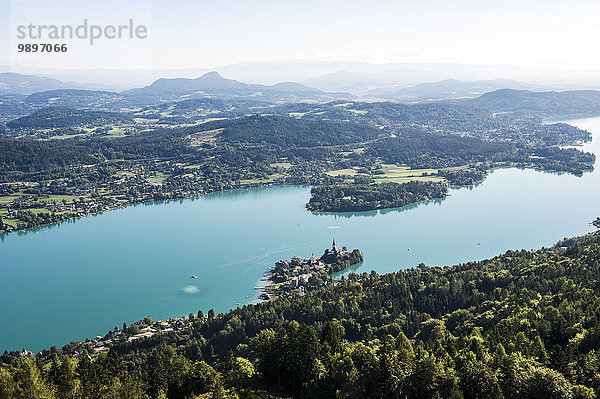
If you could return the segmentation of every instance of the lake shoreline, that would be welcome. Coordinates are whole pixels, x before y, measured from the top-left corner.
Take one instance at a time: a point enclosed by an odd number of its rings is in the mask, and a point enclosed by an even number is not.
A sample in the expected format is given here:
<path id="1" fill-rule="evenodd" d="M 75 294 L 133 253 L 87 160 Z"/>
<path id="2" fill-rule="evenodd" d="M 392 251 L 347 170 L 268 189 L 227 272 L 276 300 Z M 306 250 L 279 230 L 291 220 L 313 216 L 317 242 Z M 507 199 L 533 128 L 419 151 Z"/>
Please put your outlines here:
<path id="1" fill-rule="evenodd" d="M 101 204 L 104 208 L 98 211 L 60 212 L 51 212 L 52 217 L 61 219 L 48 223 L 42 223 L 37 225 L 20 228 L 9 223 L 4 222 L 4 227 L 10 226 L 9 230 L 0 226 L 0 238 L 10 233 L 30 230 L 59 224 L 65 222 L 75 221 L 84 217 L 99 215 L 111 211 L 141 204 L 163 201 L 174 201 L 197 198 L 212 193 L 261 187 L 278 186 L 288 186 L 293 184 L 277 181 L 271 181 L 263 183 L 251 183 L 239 184 L 220 189 L 209 189 L 192 192 L 188 195 L 179 195 L 175 192 L 168 193 L 175 196 L 171 198 L 157 199 L 142 198 L 138 199 L 128 199 L 126 203 L 117 201 Z M 497 169 L 512 168 L 512 167 L 536 170 L 553 173 L 568 173 L 580 175 L 573 170 L 557 170 L 540 168 L 534 162 L 521 166 L 516 164 L 496 165 L 491 165 L 483 171 L 483 175 L 474 179 L 467 184 L 455 184 L 448 178 L 443 178 L 439 181 L 448 183 L 451 188 L 471 187 L 480 184 L 488 177 L 490 172 Z M 385 206 L 368 207 L 360 210 L 352 209 L 310 209 L 308 206 L 312 198 L 312 194 L 306 206 L 308 211 L 318 213 L 341 213 L 366 212 L 376 210 L 391 209 L 423 202 L 427 199 L 404 203 L 400 206 L 393 204 Z M 584 116 L 577 115 L 560 117 L 560 119 L 546 119 L 543 123 L 555 123 L 560 122 L 564 123 L 591 118 L 595 116 Z M 564 147 L 582 147 L 586 142 L 576 142 Z M 582 174 L 593 171 L 593 166 L 590 170 L 581 170 Z M 3 214 L 0 219 L 12 219 Z M 18 211 L 26 210 L 29 208 L 18 208 Z M 440 199 L 445 199 L 449 194 L 448 193 Z M 10 208 L 8 216 L 15 216 L 10 213 Z M 463 168 L 468 165 L 464 165 L 457 168 Z M 319 186 L 315 184 L 311 187 Z"/>
<path id="2" fill-rule="evenodd" d="M 552 244 L 564 237 L 584 234 L 592 229 L 590 222 L 597 217 L 598 169 L 579 178 L 570 175 L 501 168 L 476 187 L 465 187 L 451 191 L 452 196 L 443 201 L 431 201 L 424 205 L 350 214 L 328 214 L 307 212 L 304 206 L 310 194 L 308 187 L 272 185 L 258 189 L 221 190 L 210 196 L 197 196 L 169 207 L 128 206 L 115 213 L 109 212 L 94 220 L 66 225 L 47 234 L 21 234 L 1 243 L 0 258 L 4 273 L 0 288 L 6 298 L 2 318 L 13 321 L 0 331 L 4 349 L 41 348 L 95 335 L 118 320 L 129 323 L 146 314 L 162 320 L 212 306 L 218 313 L 236 307 L 236 303 L 254 303 L 258 293 L 255 289 L 265 272 L 265 266 L 295 254 L 310 255 L 311 250 L 334 237 L 364 252 L 368 260 L 353 271 L 359 274 L 373 270 L 382 273 L 414 267 L 421 263 L 436 266 L 486 259 L 509 249 L 535 248 Z M 586 124 L 594 134 L 594 143 L 587 150 L 597 154 L 600 120 Z M 80 317 L 54 312 L 62 306 L 70 306 Z M 148 204 L 168 204 L 171 200 L 162 200 L 144 202 Z M 66 324 L 70 326 L 68 336 L 61 332 Z M 197 289 L 184 291 L 192 283 Z M 189 279 L 192 274 L 200 276 L 197 280 Z"/>
<path id="3" fill-rule="evenodd" d="M 200 198 L 208 194 L 228 192 L 238 190 L 244 190 L 256 188 L 269 187 L 304 186 L 286 183 L 267 183 L 263 184 L 255 184 L 239 187 L 208 191 L 196 194 L 165 199 L 151 200 L 144 199 L 139 201 L 134 201 L 126 204 L 122 204 L 95 212 L 75 216 L 51 223 L 37 225 L 37 226 L 22 228 L 13 228 L 9 230 L 0 230 L 0 239 L 11 233 L 21 233 L 31 231 L 50 226 L 56 226 L 63 223 L 76 221 L 83 218 L 101 215 L 107 212 L 139 205 L 150 204 Z M 490 172 L 497 170 L 514 168 L 521 170 L 531 170 L 548 173 L 566 173 L 578 175 L 568 171 L 549 170 L 538 168 L 531 166 L 520 167 L 515 165 L 508 165 L 506 166 L 494 166 L 487 170 L 484 176 L 480 179 L 470 184 L 464 185 L 456 185 L 448 184 L 450 188 L 458 189 L 472 187 L 476 186 L 484 182 L 488 177 Z M 318 214 L 367 212 L 375 210 L 385 210 L 399 208 L 438 199 L 442 200 L 451 195 L 449 191 L 445 196 L 437 198 L 421 199 L 417 201 L 406 203 L 400 206 L 379 207 L 366 209 L 361 209 L 360 211 L 350 210 L 338 210 L 334 211 L 326 210 L 314 210 L 306 208 L 308 212 Z M 589 173 L 592 171 L 586 171 L 583 173 Z"/>

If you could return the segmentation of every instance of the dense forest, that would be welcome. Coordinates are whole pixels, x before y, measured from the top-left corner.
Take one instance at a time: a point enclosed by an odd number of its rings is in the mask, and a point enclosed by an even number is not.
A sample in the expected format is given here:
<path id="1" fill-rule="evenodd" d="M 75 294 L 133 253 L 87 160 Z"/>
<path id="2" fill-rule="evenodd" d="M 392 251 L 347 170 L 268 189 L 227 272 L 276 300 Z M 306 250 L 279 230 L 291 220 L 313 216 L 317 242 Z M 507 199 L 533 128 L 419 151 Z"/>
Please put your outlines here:
<path id="1" fill-rule="evenodd" d="M 593 170 L 594 155 L 571 149 L 564 149 L 557 147 L 549 147 L 537 148 L 511 143 L 487 141 L 475 138 L 450 135 L 434 135 L 415 129 L 404 129 L 397 137 L 385 138 L 367 146 L 369 155 L 380 157 L 387 163 L 405 164 L 414 168 L 442 168 L 462 165 L 483 163 L 489 165 L 501 163 L 509 165 L 538 167 L 542 169 L 561 171 L 567 171 L 578 174 L 588 171 Z"/>
<path id="2" fill-rule="evenodd" d="M 273 116 L 269 117 L 261 116 L 254 116 L 246 118 L 210 123 L 210 128 L 222 128 L 223 132 L 219 135 L 224 141 L 231 142 L 263 143 L 286 147 L 305 147 L 326 146 L 357 143 L 375 139 L 383 135 L 380 130 L 371 126 L 333 121 L 326 121 L 302 120 L 293 118 Z"/>
<path id="3" fill-rule="evenodd" d="M 63 107 L 72 108 L 89 111 L 99 111 L 120 112 L 125 110 L 136 109 L 141 106 L 149 105 L 154 103 L 153 99 L 149 99 L 141 96 L 137 97 L 132 97 L 119 93 L 106 91 L 73 89 L 56 89 L 34 93 L 26 97 L 21 102 L 37 108 L 50 107 Z"/>
<path id="4" fill-rule="evenodd" d="M 589 140 L 589 133 L 575 127 L 561 123 L 545 124 L 536 116 L 517 116 L 494 112 L 494 109 L 484 109 L 466 104 L 462 105 L 441 103 L 409 104 L 401 104 L 389 102 L 344 102 L 338 101 L 324 104 L 291 104 L 264 111 L 272 114 L 291 116 L 304 119 L 345 121 L 389 128 L 419 128 L 431 133 L 453 134 L 500 142 L 508 141 L 523 144 L 563 145 L 577 141 Z"/>
<path id="5" fill-rule="evenodd" d="M 136 159 L 162 157 L 178 157 L 184 154 L 196 155 L 196 158 L 207 158 L 227 151 L 238 151 L 237 158 L 251 156 L 252 148 L 245 144 L 265 146 L 260 152 L 276 151 L 276 156 L 300 157 L 307 160 L 332 158 L 332 150 L 323 147 L 365 142 L 367 152 L 361 157 L 382 158 L 385 162 L 403 164 L 416 168 L 442 168 L 483 162 L 489 164 L 503 162 L 578 173 L 591 170 L 594 156 L 574 149 L 562 149 L 557 147 L 529 148 L 514 144 L 484 141 L 480 139 L 450 135 L 435 135 L 416 129 L 403 129 L 394 137 L 387 137 L 378 129 L 363 125 L 337 122 L 301 120 L 277 117 L 251 117 L 242 119 L 212 122 L 200 126 L 156 129 L 133 136 L 116 138 L 66 139 L 59 142 L 24 139 L 0 138 L 0 170 L 31 170 L 95 162 L 108 159 Z M 190 135 L 219 129 L 223 131 L 217 136 L 222 144 L 216 148 L 210 145 L 205 148 L 188 146 Z M 222 159 L 226 164 L 232 160 Z M 351 156 L 357 158 L 357 153 Z"/>
<path id="6" fill-rule="evenodd" d="M 447 195 L 448 185 L 444 182 L 428 182 L 413 181 L 401 184 L 395 182 L 364 184 L 341 184 L 316 186 L 311 189 L 311 198 L 306 206 L 310 211 L 327 212 L 350 212 L 397 207 L 432 199 L 443 198 Z"/>
<path id="7" fill-rule="evenodd" d="M 0 138 L 0 174 L 13 171 L 45 171 L 63 167 L 84 164 L 96 164 L 106 160 L 127 159 L 137 159 L 163 157 L 175 157 L 197 152 L 180 139 L 169 134 L 143 134 L 133 137 L 126 137 L 112 140 L 102 139 L 81 140 L 75 139 L 55 141 L 41 141 L 29 139 L 8 139 Z"/>
<path id="8" fill-rule="evenodd" d="M 387 129 L 379 129 L 364 124 L 270 116 L 255 116 L 233 120 L 210 122 L 195 128 L 204 131 L 219 130 L 218 139 L 227 143 L 237 143 L 260 144 L 274 148 L 283 156 L 299 156 L 307 160 L 312 160 L 316 157 L 332 160 L 333 154 L 322 147 L 348 145 L 359 143 L 366 147 L 363 155 L 352 154 L 353 159 L 363 158 L 362 162 L 371 163 L 378 158 L 387 163 L 406 165 L 413 168 L 444 168 L 468 165 L 485 164 L 487 168 L 495 166 L 509 166 L 534 167 L 547 170 L 564 171 L 579 174 L 593 169 L 594 155 L 571 149 L 563 149 L 554 145 L 580 139 L 587 139 L 589 133 L 567 125 L 564 130 L 561 125 L 541 129 L 535 140 L 526 143 L 518 142 L 486 140 L 482 138 L 449 134 L 435 134 L 421 128 L 410 127 Z M 536 140 L 550 141 L 544 145 L 535 145 Z"/>
<path id="9" fill-rule="evenodd" d="M 41 129 L 71 127 L 76 126 L 101 125 L 110 123 L 127 122 L 133 122 L 132 116 L 124 113 L 97 111 L 83 111 L 70 108 L 60 107 L 48 107 L 37 110 L 30 115 L 21 117 L 7 123 L 7 127 L 15 129 Z"/>
<path id="10" fill-rule="evenodd" d="M 492 112 L 465 106 L 438 103 L 420 104 L 403 104 L 388 102 L 354 102 L 337 101 L 324 104 L 289 104 L 271 110 L 272 113 L 282 115 L 293 115 L 303 119 L 317 119 L 344 120 L 359 123 L 367 123 L 381 126 L 388 125 L 409 126 L 413 125 L 426 126 L 445 125 L 445 130 L 460 131 L 469 130 L 479 130 L 483 127 L 499 126 L 504 119 L 494 117 Z"/>
<path id="11" fill-rule="evenodd" d="M 20 102 L 12 98 L 0 97 L 0 122 L 5 121 L 11 120 L 21 116 L 30 114 L 34 109 L 29 105 Z M 0 128 L 1 133 L 2 128 Z"/>
<path id="12" fill-rule="evenodd" d="M 600 318 L 598 311 L 600 304 L 600 233 L 564 240 L 555 246 L 534 251 L 509 251 L 490 260 L 471 262 L 450 267 L 428 267 L 424 265 L 385 275 L 372 273 L 354 274 L 301 296 L 288 297 L 237 309 L 225 314 L 200 313 L 189 316 L 189 327 L 129 342 L 126 337 L 139 331 L 138 325 L 125 326 L 108 351 L 97 354 L 87 343 L 72 343 L 59 350 L 52 348 L 34 357 L 15 352 L 0 356 L 0 397 L 15 398 L 107 398 L 266 397 L 366 398 L 595 398 L 600 391 Z"/>

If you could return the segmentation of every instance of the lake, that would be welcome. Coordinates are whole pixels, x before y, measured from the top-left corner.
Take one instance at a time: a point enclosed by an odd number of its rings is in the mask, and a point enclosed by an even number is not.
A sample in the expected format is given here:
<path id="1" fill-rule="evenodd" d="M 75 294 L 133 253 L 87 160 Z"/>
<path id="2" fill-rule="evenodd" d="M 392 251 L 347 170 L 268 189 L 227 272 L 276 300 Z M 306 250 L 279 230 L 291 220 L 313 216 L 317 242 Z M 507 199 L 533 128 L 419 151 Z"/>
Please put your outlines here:
<path id="1" fill-rule="evenodd" d="M 596 229 L 588 224 L 599 215 L 600 173 L 598 169 L 581 177 L 528 170 L 506 169 L 494 171 L 483 183 L 473 187 L 453 189 L 449 198 L 396 209 L 349 214 L 312 214 L 303 208 L 310 195 L 310 187 L 288 186 L 229 191 L 186 200 L 138 205 L 47 227 L 0 236 L 0 350 L 39 350 L 105 334 L 116 325 L 129 324 L 149 315 L 156 320 L 214 309 L 222 312 L 256 300 L 261 277 L 277 260 L 300 256 L 321 255 L 334 237 L 338 244 L 363 251 L 366 260 L 354 271 L 386 273 L 419 265 L 447 265 L 488 258 L 511 249 L 529 249 L 552 245 L 564 237 L 580 235 Z M 600 156 L 600 118 L 587 118 L 568 122 L 594 133 L 594 140 L 583 148 Z"/>

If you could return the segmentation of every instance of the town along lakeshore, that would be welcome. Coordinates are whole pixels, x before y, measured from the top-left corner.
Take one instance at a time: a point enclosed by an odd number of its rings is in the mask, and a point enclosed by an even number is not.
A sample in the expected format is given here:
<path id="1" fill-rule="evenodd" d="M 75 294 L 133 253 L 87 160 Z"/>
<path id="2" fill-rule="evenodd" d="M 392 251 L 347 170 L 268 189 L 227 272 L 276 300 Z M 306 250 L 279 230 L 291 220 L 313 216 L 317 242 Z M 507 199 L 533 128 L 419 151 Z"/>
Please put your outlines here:
<path id="1" fill-rule="evenodd" d="M 334 238 L 331 249 L 325 249 L 323 255 L 317 258 L 313 255 L 309 258 L 294 257 L 290 260 L 281 260 L 276 262 L 275 266 L 270 268 L 270 272 L 265 274 L 263 280 L 271 282 L 263 288 L 264 292 L 261 293 L 260 298 L 264 300 L 268 300 L 282 296 L 296 295 L 303 296 L 306 292 L 319 287 L 330 284 L 335 284 L 335 280 L 330 275 L 342 271 L 351 266 L 362 262 L 364 258 L 363 254 L 357 249 L 353 249 L 350 253 L 345 246 L 341 247 L 337 245 Z"/>

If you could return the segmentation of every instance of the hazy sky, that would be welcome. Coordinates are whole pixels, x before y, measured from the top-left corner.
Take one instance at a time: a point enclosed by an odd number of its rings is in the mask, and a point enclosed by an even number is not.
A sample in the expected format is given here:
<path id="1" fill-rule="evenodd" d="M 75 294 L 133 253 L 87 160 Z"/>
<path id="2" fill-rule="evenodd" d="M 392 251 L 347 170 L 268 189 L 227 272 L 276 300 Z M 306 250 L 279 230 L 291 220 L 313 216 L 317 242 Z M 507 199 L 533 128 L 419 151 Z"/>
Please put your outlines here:
<path id="1" fill-rule="evenodd" d="M 2 53 L 0 64 L 72 68 L 176 68 L 209 67 L 237 62 L 291 59 L 352 60 L 378 63 L 401 62 L 445 62 L 514 65 L 577 69 L 600 69 L 600 52 L 596 50 L 600 41 L 600 0 L 565 0 L 492 0 L 346 1 L 308 0 L 299 1 L 271 0 L 193 0 L 94 0 L 0 0 Z M 53 40 L 53 44 L 67 42 L 69 49 L 65 54 L 29 54 L 17 52 L 17 45 L 27 41 L 17 39 L 17 25 L 81 24 L 85 17 L 92 24 L 104 25 L 128 23 L 129 19 L 148 27 L 149 34 L 146 40 L 100 40 L 91 47 L 86 40 Z"/>

